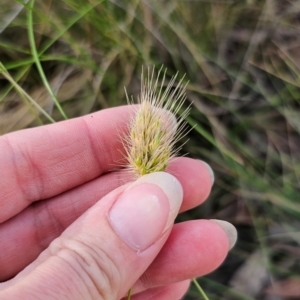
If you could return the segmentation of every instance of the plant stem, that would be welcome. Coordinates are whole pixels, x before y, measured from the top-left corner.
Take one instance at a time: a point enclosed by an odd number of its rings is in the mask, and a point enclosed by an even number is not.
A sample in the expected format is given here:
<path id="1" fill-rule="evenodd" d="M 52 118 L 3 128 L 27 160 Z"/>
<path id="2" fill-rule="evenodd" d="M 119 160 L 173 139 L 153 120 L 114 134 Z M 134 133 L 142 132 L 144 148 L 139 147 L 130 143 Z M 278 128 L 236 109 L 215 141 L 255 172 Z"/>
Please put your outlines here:
<path id="1" fill-rule="evenodd" d="M 202 295 L 203 299 L 208 300 L 209 300 L 209 299 L 199 284 L 195 278 L 193 278 L 192 281 L 198 290 L 201 295 Z"/>
<path id="2" fill-rule="evenodd" d="M 3 65 L 0 60 L 0 74 L 1 74 L 9 81 L 19 94 L 20 94 L 21 98 L 26 97 L 26 99 L 42 113 L 50 122 L 55 123 L 55 120 L 38 104 L 29 94 L 25 92 L 11 76 L 7 71 L 4 65 Z"/>
<path id="3" fill-rule="evenodd" d="M 127 295 L 127 300 L 130 300 L 131 298 L 132 288 L 130 288 Z"/>
<path id="4" fill-rule="evenodd" d="M 34 4 L 34 0 L 29 1 L 28 17 L 28 21 L 27 19 L 28 25 L 28 32 L 32 55 L 33 57 L 39 73 L 45 87 L 52 98 L 54 102 L 61 114 L 65 119 L 68 119 L 60 104 L 53 91 L 48 81 L 41 65 L 37 51 L 34 37 L 33 26 L 33 13 L 32 15 Z"/>

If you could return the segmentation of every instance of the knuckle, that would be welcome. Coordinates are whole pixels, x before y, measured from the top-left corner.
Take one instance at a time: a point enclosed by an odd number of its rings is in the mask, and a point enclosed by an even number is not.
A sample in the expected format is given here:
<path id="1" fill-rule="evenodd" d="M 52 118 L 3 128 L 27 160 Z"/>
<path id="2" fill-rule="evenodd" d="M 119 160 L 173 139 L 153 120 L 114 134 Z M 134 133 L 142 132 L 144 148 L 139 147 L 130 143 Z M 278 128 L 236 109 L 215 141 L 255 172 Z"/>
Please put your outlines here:
<path id="1" fill-rule="evenodd" d="M 117 299 L 118 291 L 118 287 L 121 286 L 121 275 L 118 268 L 115 263 L 113 257 L 98 246 L 94 246 L 80 240 L 71 239 L 60 242 L 58 246 L 55 242 L 51 244 L 52 249 L 55 253 L 54 255 L 62 258 L 72 271 L 74 276 L 74 279 L 77 283 L 79 278 L 79 282 L 87 289 L 91 299 L 103 299 L 108 300 L 113 299 Z"/>
<path id="2" fill-rule="evenodd" d="M 44 184 L 43 180 L 44 176 L 43 173 L 38 164 L 35 163 L 35 160 L 30 150 L 27 145 L 23 145 L 18 142 L 18 140 L 6 134 L 1 141 L 5 143 L 4 145 L 8 150 L 9 155 L 7 159 L 10 163 L 11 169 L 15 179 L 15 183 L 21 193 L 18 194 L 24 203 L 31 203 L 33 200 L 41 198 L 42 193 L 44 188 Z"/>

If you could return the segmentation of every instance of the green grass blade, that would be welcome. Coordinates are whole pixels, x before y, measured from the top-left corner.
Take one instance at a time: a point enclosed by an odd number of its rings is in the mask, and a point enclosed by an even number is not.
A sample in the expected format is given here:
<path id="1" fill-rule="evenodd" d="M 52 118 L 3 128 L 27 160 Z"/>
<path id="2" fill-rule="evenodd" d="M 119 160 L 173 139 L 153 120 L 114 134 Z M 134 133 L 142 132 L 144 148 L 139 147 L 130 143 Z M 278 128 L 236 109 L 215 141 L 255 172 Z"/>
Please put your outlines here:
<path id="1" fill-rule="evenodd" d="M 10 75 L 7 71 L 4 65 L 0 62 L 0 74 L 2 74 L 12 85 L 21 96 L 21 98 L 26 97 L 26 98 L 31 104 L 37 108 L 37 110 L 41 112 L 50 122 L 55 123 L 55 121 L 39 104 L 28 94 L 21 88 L 18 84 Z"/>
<path id="2" fill-rule="evenodd" d="M 29 1 L 30 9 L 28 9 L 27 18 L 28 31 L 29 39 L 30 44 L 33 57 L 38 70 L 44 85 L 53 100 L 55 104 L 62 116 L 66 119 L 68 119 L 67 116 L 63 110 L 50 85 L 47 79 L 43 69 L 41 65 L 36 47 L 34 36 L 33 27 L 33 15 L 32 13 L 34 5 L 34 0 Z"/>
<path id="3" fill-rule="evenodd" d="M 209 300 L 209 299 L 199 284 L 195 278 L 193 279 L 192 280 L 192 281 L 196 287 L 203 298 L 205 300 Z"/>

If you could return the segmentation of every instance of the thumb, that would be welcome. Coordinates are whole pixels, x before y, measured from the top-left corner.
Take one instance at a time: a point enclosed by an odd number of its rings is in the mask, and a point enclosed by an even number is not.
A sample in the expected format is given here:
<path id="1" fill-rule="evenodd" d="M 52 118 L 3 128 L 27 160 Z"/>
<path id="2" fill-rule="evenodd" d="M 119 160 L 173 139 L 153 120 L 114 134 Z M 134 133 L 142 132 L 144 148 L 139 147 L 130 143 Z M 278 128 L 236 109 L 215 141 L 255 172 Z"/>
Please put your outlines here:
<path id="1" fill-rule="evenodd" d="M 3 296 L 9 299 L 26 299 L 34 294 L 35 299 L 119 299 L 124 296 L 152 262 L 164 244 L 171 230 L 172 225 L 181 205 L 183 197 L 182 187 L 177 179 L 168 173 L 160 172 L 143 176 L 130 185 L 120 187 L 107 195 L 85 213 L 75 222 L 40 255 L 38 259 L 19 274 L 3 292 Z"/>

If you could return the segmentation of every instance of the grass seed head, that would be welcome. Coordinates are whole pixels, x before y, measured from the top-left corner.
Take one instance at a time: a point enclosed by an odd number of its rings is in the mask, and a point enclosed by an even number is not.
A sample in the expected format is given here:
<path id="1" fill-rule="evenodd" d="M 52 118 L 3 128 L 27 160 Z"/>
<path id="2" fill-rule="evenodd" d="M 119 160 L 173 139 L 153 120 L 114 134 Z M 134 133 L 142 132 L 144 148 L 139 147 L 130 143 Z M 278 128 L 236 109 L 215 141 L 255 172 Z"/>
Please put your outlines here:
<path id="1" fill-rule="evenodd" d="M 178 74 L 172 77 L 165 89 L 164 88 L 166 73 L 166 69 L 163 73 L 161 83 L 159 84 L 162 67 L 156 76 L 153 67 L 152 71 L 148 70 L 146 78 L 142 71 L 141 92 L 138 98 L 139 107 L 134 117 L 130 123 L 129 134 L 125 139 L 125 147 L 127 154 L 128 168 L 137 176 L 141 176 L 146 174 L 165 170 L 170 159 L 176 155 L 180 148 L 175 148 L 175 144 L 185 133 L 184 119 L 188 113 L 189 108 L 179 115 L 186 97 L 185 91 L 187 86 L 182 85 L 183 77 L 177 85 L 174 84 Z M 178 119 L 174 116 L 179 114 Z M 126 93 L 128 102 L 129 99 Z"/>

